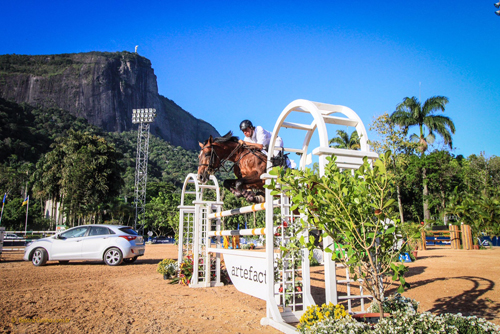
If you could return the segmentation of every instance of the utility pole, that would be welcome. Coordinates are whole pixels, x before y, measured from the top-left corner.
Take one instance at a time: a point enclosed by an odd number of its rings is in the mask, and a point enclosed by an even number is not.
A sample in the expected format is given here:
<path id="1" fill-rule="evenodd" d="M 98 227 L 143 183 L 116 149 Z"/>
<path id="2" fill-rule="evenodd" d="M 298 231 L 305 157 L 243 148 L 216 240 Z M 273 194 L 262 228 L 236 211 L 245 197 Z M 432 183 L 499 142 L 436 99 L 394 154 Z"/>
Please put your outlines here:
<path id="1" fill-rule="evenodd" d="M 132 109 L 132 124 L 139 124 L 138 128 L 137 147 L 136 169 L 135 178 L 135 221 L 134 228 L 140 235 L 144 235 L 144 219 L 146 200 L 147 173 L 148 155 L 149 146 L 150 126 L 156 116 L 156 109 L 152 108 L 145 108 L 141 109 Z"/>

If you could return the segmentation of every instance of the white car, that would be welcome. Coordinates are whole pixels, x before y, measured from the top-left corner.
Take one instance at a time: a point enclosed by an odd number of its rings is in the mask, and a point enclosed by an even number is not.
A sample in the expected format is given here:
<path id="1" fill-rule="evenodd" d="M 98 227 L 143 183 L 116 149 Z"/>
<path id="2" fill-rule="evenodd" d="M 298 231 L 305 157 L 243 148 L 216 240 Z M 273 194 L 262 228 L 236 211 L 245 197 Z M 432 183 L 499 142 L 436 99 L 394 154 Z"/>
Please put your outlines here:
<path id="1" fill-rule="evenodd" d="M 5 240 L 24 240 L 24 238 L 12 233 L 7 233 L 9 234 L 5 234 L 4 239 Z"/>
<path id="2" fill-rule="evenodd" d="M 30 261 L 36 266 L 42 266 L 49 260 L 59 261 L 61 263 L 67 263 L 71 260 L 100 260 L 111 266 L 119 265 L 123 262 L 132 263 L 140 256 L 144 255 L 145 249 L 145 245 L 143 237 L 137 234 L 131 227 L 115 225 L 81 225 L 64 231 L 53 236 L 34 241 L 26 246 L 23 260 Z"/>

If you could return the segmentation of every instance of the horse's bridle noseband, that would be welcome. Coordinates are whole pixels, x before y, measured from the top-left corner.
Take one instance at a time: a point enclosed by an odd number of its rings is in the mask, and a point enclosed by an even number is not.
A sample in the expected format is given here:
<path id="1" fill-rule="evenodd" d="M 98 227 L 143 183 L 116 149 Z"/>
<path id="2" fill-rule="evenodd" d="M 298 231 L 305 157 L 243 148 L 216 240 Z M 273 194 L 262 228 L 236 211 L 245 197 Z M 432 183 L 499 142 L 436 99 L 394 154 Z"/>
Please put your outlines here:
<path id="1" fill-rule="evenodd" d="M 205 153 L 205 157 L 210 157 L 209 162 L 210 163 L 206 164 L 199 163 L 199 166 L 205 166 L 207 167 L 207 171 L 209 174 L 213 174 L 218 168 L 216 169 L 214 166 L 216 157 L 220 161 L 221 161 L 220 157 L 217 154 L 213 146 L 211 145 L 212 146 L 205 147 L 204 146 L 202 150 L 204 150 L 206 148 L 210 149 L 210 153 Z"/>

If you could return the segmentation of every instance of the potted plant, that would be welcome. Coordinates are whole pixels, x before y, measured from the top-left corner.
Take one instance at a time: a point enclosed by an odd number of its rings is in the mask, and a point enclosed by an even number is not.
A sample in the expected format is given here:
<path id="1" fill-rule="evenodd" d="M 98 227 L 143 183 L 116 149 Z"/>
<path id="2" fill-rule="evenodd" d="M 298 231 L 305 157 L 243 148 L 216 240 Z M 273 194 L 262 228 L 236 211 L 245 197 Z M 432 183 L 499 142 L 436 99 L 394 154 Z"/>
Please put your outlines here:
<path id="1" fill-rule="evenodd" d="M 176 261 L 172 259 L 164 259 L 158 263 L 157 270 L 158 273 L 163 274 L 163 275 L 164 280 L 174 278 L 177 272 L 177 261 Z"/>
<path id="2" fill-rule="evenodd" d="M 272 180 L 266 187 L 272 190 L 272 195 L 283 192 L 292 198 L 293 205 L 290 210 L 298 209 L 308 220 L 303 222 L 303 228 L 322 230 L 324 236 L 332 237 L 333 243 L 325 250 L 331 253 L 332 260 L 342 263 L 350 270 L 354 280 L 362 279 L 363 286 L 373 297 L 374 301 L 380 305 L 384 299 L 384 290 L 395 281 L 399 282 L 398 292 L 403 292 L 405 287 L 409 286 L 404 279 L 404 273 L 409 269 L 398 261 L 403 247 L 401 225 L 392 194 L 394 190 L 393 177 L 387 170 L 392 152 L 388 151 L 374 162 L 373 169 L 365 156 L 362 166 L 352 174 L 350 170 L 341 171 L 335 163 L 336 157 L 326 157 L 330 161 L 325 167 L 324 176 L 320 177 L 309 170 L 298 170 L 275 168 L 269 173 L 279 176 L 276 181 Z M 311 250 L 315 248 L 313 237 L 306 241 L 303 237 L 299 240 Z M 383 318 L 382 311 L 379 318 Z"/>
<path id="3" fill-rule="evenodd" d="M 255 247 L 254 243 L 250 243 L 249 245 L 249 249 L 253 250 Z"/>

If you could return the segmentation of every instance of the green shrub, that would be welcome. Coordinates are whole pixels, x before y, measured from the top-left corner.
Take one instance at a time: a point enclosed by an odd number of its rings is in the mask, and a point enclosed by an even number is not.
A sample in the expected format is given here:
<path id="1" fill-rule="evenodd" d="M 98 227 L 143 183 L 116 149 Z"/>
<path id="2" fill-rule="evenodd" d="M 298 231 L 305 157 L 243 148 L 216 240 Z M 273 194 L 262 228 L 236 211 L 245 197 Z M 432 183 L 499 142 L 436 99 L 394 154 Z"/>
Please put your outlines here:
<path id="1" fill-rule="evenodd" d="M 344 306 L 340 304 L 335 305 L 330 302 L 328 305 L 324 304 L 321 307 L 317 305 L 309 306 L 305 312 L 300 319 L 300 323 L 298 327 L 299 332 L 304 333 L 310 333 L 311 328 L 317 323 L 323 321 L 327 319 L 332 320 L 337 320 L 342 319 L 347 317 L 350 318 L 350 317 L 346 312 Z"/>
<path id="2" fill-rule="evenodd" d="M 300 333 L 317 334 L 341 333 L 362 334 L 368 333 L 377 334 L 401 334 L 414 333 L 437 334 L 445 333 L 450 334 L 489 334 L 500 333 L 500 327 L 484 319 L 473 316 L 465 317 L 460 314 L 451 314 L 435 315 L 428 312 L 420 313 L 408 309 L 400 309 L 394 312 L 391 317 L 385 317 L 377 324 L 372 327 L 364 323 L 358 322 L 350 317 L 346 317 L 339 319 L 326 318 L 316 321 L 310 325 L 298 328 Z M 411 301 L 405 305 L 412 305 Z"/>
<path id="3" fill-rule="evenodd" d="M 393 333 L 397 334 L 416 333 L 436 334 L 440 333 L 457 334 L 487 334 L 500 333 L 500 326 L 497 326 L 483 319 L 475 317 L 465 317 L 460 314 L 451 314 L 435 315 L 428 312 L 421 313 L 404 311 L 396 311 L 391 318 L 385 318 L 376 325 L 373 332 L 378 334 Z"/>
<path id="4" fill-rule="evenodd" d="M 339 333 L 360 334 L 364 334 L 371 333 L 371 329 L 369 326 L 350 317 L 344 317 L 346 318 L 336 319 L 328 318 L 314 324 L 310 326 L 303 328 L 298 328 L 300 333 L 315 334 L 333 334 Z"/>
<path id="5" fill-rule="evenodd" d="M 417 312 L 418 310 L 419 303 L 415 300 L 405 297 L 398 293 L 396 293 L 391 297 L 385 297 L 384 301 L 382 302 L 382 306 L 385 313 L 393 314 L 397 311 L 408 311 Z M 375 313 L 380 313 L 379 308 L 377 303 L 372 303 L 368 311 Z"/>
<path id="6" fill-rule="evenodd" d="M 310 260 L 310 267 L 319 266 L 320 264 L 316 258 L 312 257 Z"/>
<path id="7" fill-rule="evenodd" d="M 172 259 L 165 259 L 158 263 L 157 270 L 158 273 L 162 274 L 168 278 L 173 278 L 177 273 L 177 261 L 176 261 Z"/>

